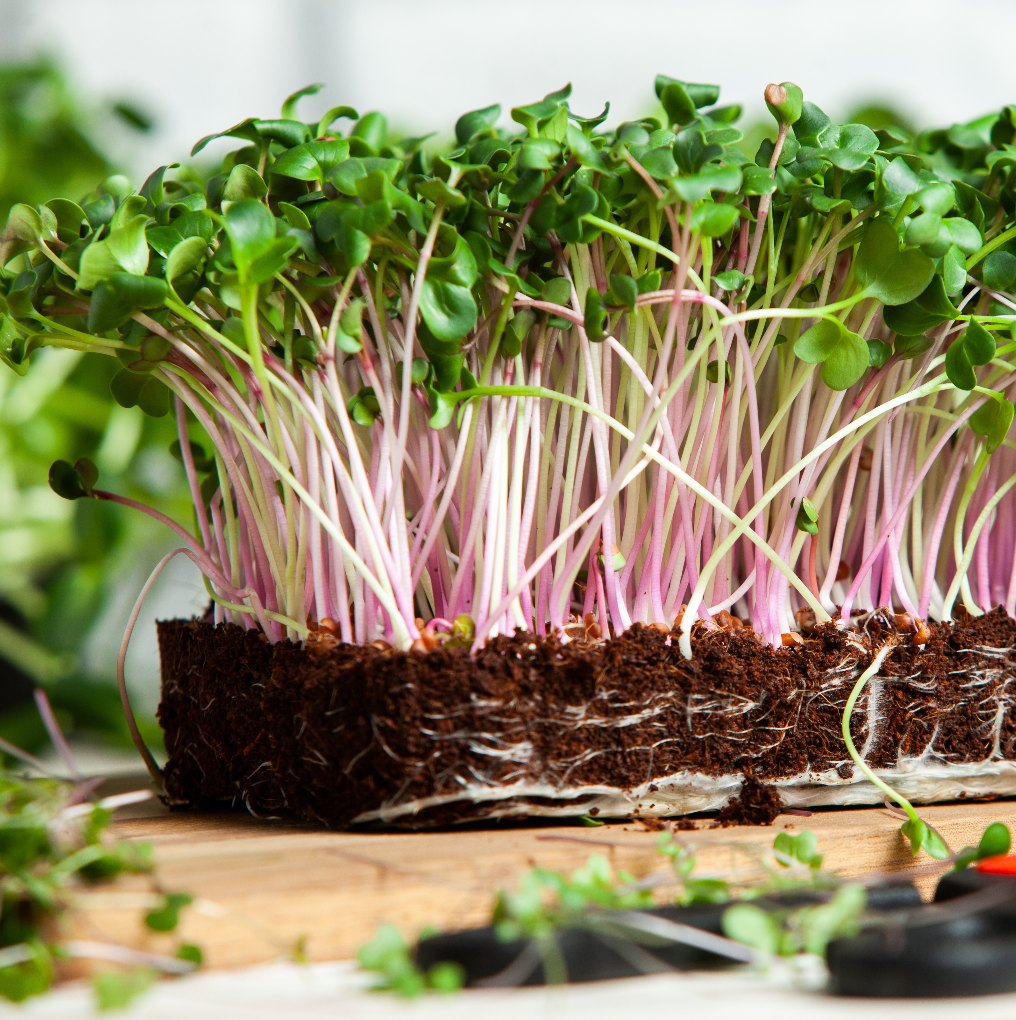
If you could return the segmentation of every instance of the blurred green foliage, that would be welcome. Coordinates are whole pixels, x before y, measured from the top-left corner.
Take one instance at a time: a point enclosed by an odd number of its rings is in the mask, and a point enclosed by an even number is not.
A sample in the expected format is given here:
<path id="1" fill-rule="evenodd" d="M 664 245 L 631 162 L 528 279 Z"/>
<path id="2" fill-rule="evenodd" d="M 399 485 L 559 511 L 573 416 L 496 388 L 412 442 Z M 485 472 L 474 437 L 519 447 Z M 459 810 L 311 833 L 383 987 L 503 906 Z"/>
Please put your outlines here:
<path id="1" fill-rule="evenodd" d="M 165 534 L 149 520 L 94 502 L 66 503 L 48 489 L 48 469 L 54 458 L 94 455 L 110 487 L 186 516 L 189 503 L 168 449 L 175 436 L 171 420 L 146 418 L 137 408 L 125 410 L 107 397 L 116 366 L 71 352 L 44 351 L 35 357 L 46 366 L 23 377 L 0 372 L 0 734 L 29 750 L 46 743 L 45 731 L 28 696 L 34 683 L 45 686 L 63 727 L 70 733 L 85 731 L 126 743 L 128 739 L 112 672 L 88 663 L 83 653 L 116 591 L 117 580 L 155 559 L 150 550 L 166 544 Z M 58 196 L 79 197 L 118 169 L 107 154 L 110 138 L 122 139 L 123 124 L 135 131 L 149 126 L 145 114 L 125 104 L 84 102 L 54 60 L 41 58 L 0 67 L 0 221 L 16 202 L 37 203 Z M 115 657 L 115 635 L 99 638 L 111 646 L 110 661 Z M 157 740 L 153 722 L 145 729 Z"/>
<path id="2" fill-rule="evenodd" d="M 71 85 L 52 59 L 40 58 L 23 63 L 0 65 L 0 217 L 4 217 L 15 202 L 42 202 L 58 195 L 78 195 L 93 188 L 96 182 L 114 170 L 97 134 L 99 122 L 116 120 L 139 129 L 147 129 L 148 119 L 125 103 L 110 104 L 104 109 L 90 109 L 77 98 Z"/>

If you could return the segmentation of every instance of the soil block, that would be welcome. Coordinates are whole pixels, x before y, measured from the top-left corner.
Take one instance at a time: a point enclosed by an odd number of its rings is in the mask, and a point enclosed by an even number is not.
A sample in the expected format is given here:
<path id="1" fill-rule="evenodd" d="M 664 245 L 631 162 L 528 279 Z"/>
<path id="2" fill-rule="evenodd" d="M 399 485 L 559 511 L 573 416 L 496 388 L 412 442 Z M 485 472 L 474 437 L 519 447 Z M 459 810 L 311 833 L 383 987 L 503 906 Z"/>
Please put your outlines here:
<path id="1" fill-rule="evenodd" d="M 882 797 L 849 760 L 840 732 L 842 710 L 853 685 L 892 632 L 892 614 L 877 612 L 858 619 L 849 631 L 825 624 L 808 630 L 798 646 L 772 648 L 747 628 L 700 630 L 691 660 L 682 657 L 675 634 L 639 625 L 610 640 L 567 642 L 523 633 L 495 638 L 473 658 L 466 647 L 440 646 L 426 653 L 342 644 L 324 633 L 304 644 L 268 643 L 257 631 L 193 620 L 159 623 L 162 682 L 161 718 L 169 757 L 165 772 L 168 800 L 176 805 L 242 805 L 257 815 L 285 815 L 336 828 L 369 823 L 419 827 L 495 818 L 546 816 L 665 817 L 721 808 L 733 800 L 745 805 L 746 820 L 765 821 L 783 806 L 878 803 Z M 1016 621 L 997 608 L 986 614 L 930 626 L 931 636 L 922 647 L 901 638 L 857 702 L 852 721 L 853 739 L 867 762 L 904 794 L 919 802 L 1016 793 Z"/>

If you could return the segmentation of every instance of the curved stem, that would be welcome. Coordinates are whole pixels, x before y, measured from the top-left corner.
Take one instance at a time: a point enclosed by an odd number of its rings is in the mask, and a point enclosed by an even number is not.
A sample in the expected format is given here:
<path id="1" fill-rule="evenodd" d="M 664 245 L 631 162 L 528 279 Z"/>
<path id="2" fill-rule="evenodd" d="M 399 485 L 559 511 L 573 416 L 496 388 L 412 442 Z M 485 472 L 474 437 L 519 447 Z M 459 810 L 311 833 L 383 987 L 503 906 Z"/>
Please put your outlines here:
<path id="1" fill-rule="evenodd" d="M 890 640 L 885 643 L 875 655 L 871 663 L 859 676 L 846 701 L 841 721 L 841 731 L 848 754 L 858 768 L 869 781 L 899 805 L 915 823 L 920 821 L 916 811 L 909 801 L 876 775 L 863 759 L 857 750 L 850 731 L 850 720 L 857 701 L 864 688 L 878 673 L 886 659 L 896 646 L 896 640 Z"/>
<path id="2" fill-rule="evenodd" d="M 121 703 L 132 741 L 155 784 L 160 790 L 164 790 L 164 779 L 162 770 L 155 760 L 139 730 L 127 690 L 125 672 L 126 655 L 133 632 L 144 603 L 150 590 L 169 562 L 180 554 L 192 557 L 188 549 L 176 549 L 170 551 L 161 558 L 137 596 L 125 629 L 117 659 L 117 680 Z"/>

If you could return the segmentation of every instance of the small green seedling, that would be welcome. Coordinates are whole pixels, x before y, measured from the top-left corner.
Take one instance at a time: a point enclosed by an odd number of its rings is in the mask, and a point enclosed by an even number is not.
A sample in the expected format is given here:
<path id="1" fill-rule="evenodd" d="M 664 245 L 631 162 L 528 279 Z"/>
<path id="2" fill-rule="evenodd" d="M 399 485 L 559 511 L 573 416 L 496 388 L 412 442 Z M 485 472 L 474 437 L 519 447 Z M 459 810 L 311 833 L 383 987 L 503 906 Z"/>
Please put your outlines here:
<path id="1" fill-rule="evenodd" d="M 615 871 L 603 855 L 591 855 L 585 864 L 568 875 L 556 870 L 537 868 L 528 871 L 517 889 L 497 892 L 493 911 L 493 921 L 500 937 L 509 940 L 520 938 L 545 938 L 561 927 L 576 923 L 591 910 L 636 909 L 652 906 L 653 900 L 651 890 L 640 887 L 633 876 L 624 871 Z"/>
<path id="2" fill-rule="evenodd" d="M 953 870 L 961 870 L 970 866 L 983 859 L 1007 854 L 1011 851 L 1012 841 L 1011 830 L 1002 822 L 993 822 L 986 827 L 976 847 L 968 846 L 957 852 L 953 859 Z"/>
<path id="3" fill-rule="evenodd" d="M 391 992 L 405 998 L 415 998 L 429 991 L 448 993 L 456 991 L 462 987 L 464 976 L 460 967 L 453 963 L 440 963 L 424 972 L 413 962 L 410 947 L 398 929 L 392 925 L 385 925 L 380 928 L 374 938 L 358 951 L 357 960 L 361 968 L 378 976 L 371 990 Z"/>
<path id="4" fill-rule="evenodd" d="M 728 937 L 753 947 L 765 956 L 795 956 L 805 953 L 822 956 L 830 940 L 856 933 L 866 902 L 865 890 L 860 884 L 846 884 L 839 887 L 825 903 L 788 910 L 767 910 L 753 903 L 735 903 L 723 915 L 723 930 Z"/>
<path id="5" fill-rule="evenodd" d="M 773 848 L 778 863 L 784 867 L 790 867 L 796 863 L 802 864 L 814 871 L 821 869 L 823 856 L 818 850 L 817 838 L 809 829 L 796 834 L 785 831 L 779 833 L 774 839 Z"/>

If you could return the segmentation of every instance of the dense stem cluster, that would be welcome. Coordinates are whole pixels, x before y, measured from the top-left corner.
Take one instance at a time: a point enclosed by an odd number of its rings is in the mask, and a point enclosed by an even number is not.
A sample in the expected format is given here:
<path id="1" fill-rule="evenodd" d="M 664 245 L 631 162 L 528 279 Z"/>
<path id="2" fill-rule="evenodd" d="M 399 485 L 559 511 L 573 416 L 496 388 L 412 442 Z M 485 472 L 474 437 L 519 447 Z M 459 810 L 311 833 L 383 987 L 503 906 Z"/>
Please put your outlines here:
<path id="1" fill-rule="evenodd" d="M 180 454 L 197 511 L 194 533 L 170 522 L 207 579 L 217 618 L 259 627 L 273 640 L 327 631 L 346 642 L 428 643 L 445 635 L 476 642 L 517 629 L 600 636 L 640 623 L 680 624 L 686 652 L 693 624 L 731 626 L 743 619 L 774 644 L 806 617 L 849 621 L 855 611 L 890 605 L 919 632 L 922 619 L 1002 605 L 1016 616 L 1016 454 L 1011 440 L 1016 266 L 1011 113 L 914 138 L 831 121 L 788 83 L 765 91 L 778 131 L 752 158 L 738 149 L 737 108 L 716 106 L 718 89 L 658 78 L 664 118 L 625 123 L 608 133 L 568 110 L 566 90 L 511 112 L 523 133 L 499 130 L 497 107 L 466 114 L 456 125 L 456 145 L 425 154 L 417 141 L 391 141 L 378 114 L 359 117 L 346 137 L 334 125 L 354 111 L 334 109 L 315 125 L 295 120 L 293 99 L 278 120 L 248 120 L 225 133 L 245 143 L 208 182 L 158 171 L 135 196 L 108 185 L 80 205 L 63 200 L 14 210 L 4 240 L 2 347 L 6 361 L 22 367 L 35 347 L 50 344 L 118 356 L 117 400 L 178 417 Z M 120 499 L 97 488 L 90 463 L 54 465 L 53 486 L 64 495 Z"/>

